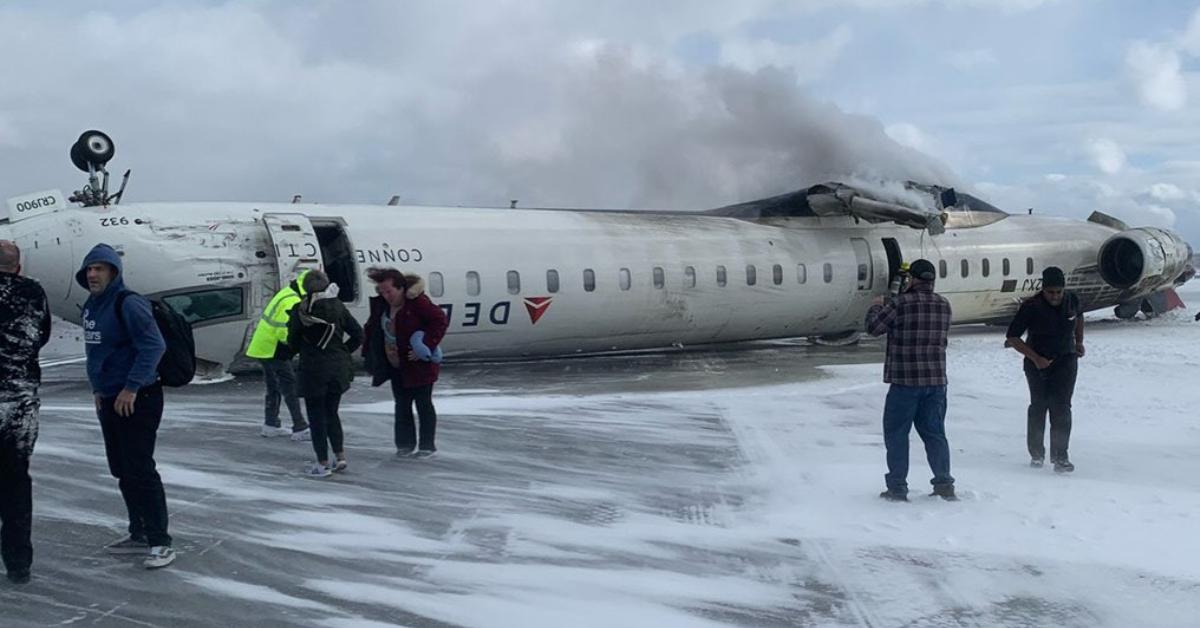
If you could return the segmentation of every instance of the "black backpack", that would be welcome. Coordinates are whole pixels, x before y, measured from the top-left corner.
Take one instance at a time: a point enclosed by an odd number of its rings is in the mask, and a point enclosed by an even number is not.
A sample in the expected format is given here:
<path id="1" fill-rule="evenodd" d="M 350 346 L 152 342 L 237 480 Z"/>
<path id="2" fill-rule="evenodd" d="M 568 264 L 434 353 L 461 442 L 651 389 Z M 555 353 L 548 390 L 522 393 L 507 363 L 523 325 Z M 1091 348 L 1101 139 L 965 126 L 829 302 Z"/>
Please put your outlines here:
<path id="1" fill-rule="evenodd" d="M 154 319 L 165 342 L 166 347 L 157 367 L 157 371 L 162 384 L 171 387 L 181 387 L 191 382 L 196 372 L 195 346 L 191 326 L 183 315 L 178 312 L 163 300 L 146 297 L 150 303 Z M 115 306 L 119 322 L 124 328 L 123 304 L 126 297 L 137 293 L 130 291 L 123 291 L 117 295 Z"/>

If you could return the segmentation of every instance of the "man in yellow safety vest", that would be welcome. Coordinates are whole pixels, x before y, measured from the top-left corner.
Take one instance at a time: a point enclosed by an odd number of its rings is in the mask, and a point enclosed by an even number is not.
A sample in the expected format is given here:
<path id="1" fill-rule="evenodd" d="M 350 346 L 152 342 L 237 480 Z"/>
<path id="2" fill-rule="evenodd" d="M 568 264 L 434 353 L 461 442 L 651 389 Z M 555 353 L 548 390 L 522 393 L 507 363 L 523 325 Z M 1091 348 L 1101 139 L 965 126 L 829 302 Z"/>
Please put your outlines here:
<path id="1" fill-rule="evenodd" d="M 293 281 L 275 294 L 262 313 L 246 352 L 246 356 L 256 360 L 262 365 L 266 386 L 264 423 L 261 429 L 262 437 L 290 436 L 295 442 L 311 439 L 307 423 L 302 414 L 296 387 L 296 377 L 293 365 L 293 354 L 287 345 L 287 325 L 291 309 L 299 303 L 304 294 L 303 279 L 309 271 L 305 270 Z M 286 404 L 292 419 L 292 428 L 282 428 L 279 415 L 281 398 Z"/>

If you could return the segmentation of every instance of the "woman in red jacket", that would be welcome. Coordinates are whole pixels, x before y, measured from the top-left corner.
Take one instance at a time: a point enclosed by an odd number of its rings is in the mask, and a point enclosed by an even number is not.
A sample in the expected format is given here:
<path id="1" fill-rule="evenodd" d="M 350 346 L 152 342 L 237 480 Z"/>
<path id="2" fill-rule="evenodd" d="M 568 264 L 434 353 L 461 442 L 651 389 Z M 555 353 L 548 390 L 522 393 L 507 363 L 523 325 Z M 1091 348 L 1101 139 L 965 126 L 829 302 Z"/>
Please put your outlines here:
<path id="1" fill-rule="evenodd" d="M 373 377 L 373 386 L 379 386 L 390 380 L 395 403 L 395 418 L 394 433 L 397 456 L 425 458 L 435 455 L 436 412 L 432 400 L 432 388 L 438 378 L 440 357 L 439 345 L 449 324 L 446 315 L 425 293 L 423 280 L 417 275 L 404 273 L 394 268 L 369 268 L 366 275 L 375 283 L 378 296 L 371 299 L 363 352 L 367 369 Z M 414 422 L 413 407 L 415 402 L 420 421 L 419 436 Z"/>

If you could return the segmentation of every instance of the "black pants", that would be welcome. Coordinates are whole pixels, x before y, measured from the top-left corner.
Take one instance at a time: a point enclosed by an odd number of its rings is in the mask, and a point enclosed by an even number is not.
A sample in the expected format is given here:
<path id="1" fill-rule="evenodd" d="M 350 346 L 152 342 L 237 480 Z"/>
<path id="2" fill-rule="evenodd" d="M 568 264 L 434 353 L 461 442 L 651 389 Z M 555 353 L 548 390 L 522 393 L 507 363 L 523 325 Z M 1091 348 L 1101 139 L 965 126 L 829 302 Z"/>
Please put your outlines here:
<path id="1" fill-rule="evenodd" d="M 416 445 L 421 450 L 436 451 L 435 441 L 437 417 L 435 408 L 432 401 L 432 384 L 414 388 L 402 387 L 399 373 L 394 373 L 390 383 L 395 401 L 395 413 L 394 434 L 395 444 L 398 451 L 411 451 Z M 415 402 L 420 422 L 418 443 L 418 430 L 414 420 L 413 407 Z"/>
<path id="2" fill-rule="evenodd" d="M 37 435 L 37 418 L 38 404 L 35 397 L 11 404 L 13 416 L 0 417 L 0 555 L 8 572 L 17 573 L 28 571 L 32 563 L 33 550 L 31 540 L 32 510 L 32 485 L 29 473 L 29 460 Z"/>
<path id="3" fill-rule="evenodd" d="M 298 397 L 295 371 L 292 359 L 265 359 L 260 361 L 263 369 L 266 390 L 265 397 L 265 424 L 274 427 L 280 427 L 280 413 L 281 399 L 285 403 L 290 415 L 293 432 L 302 431 L 307 428 Z"/>
<path id="4" fill-rule="evenodd" d="M 159 384 L 139 390 L 132 415 L 126 417 L 118 416 L 114 407 L 116 397 L 102 398 L 99 415 L 110 472 L 116 478 L 129 515 L 129 533 L 132 538 L 145 538 L 150 546 L 171 546 L 172 540 L 168 533 L 168 513 L 164 488 L 153 457 L 158 429 L 162 417 L 164 404 L 163 391 Z"/>
<path id="5" fill-rule="evenodd" d="M 1025 372 L 1030 392 L 1030 403 L 1027 416 L 1027 443 L 1030 457 L 1044 460 L 1046 417 L 1048 411 L 1050 424 L 1050 461 L 1067 460 L 1072 421 L 1071 403 L 1078 370 L 1078 359 L 1074 356 L 1064 356 L 1054 360 L 1048 369 L 1038 370 L 1029 359 L 1025 361 Z"/>
<path id="6" fill-rule="evenodd" d="M 343 432 L 339 414 L 339 409 L 342 392 L 337 383 L 330 383 L 324 391 L 312 391 L 306 392 L 305 400 L 312 440 L 312 445 L 318 461 L 329 461 L 329 448 L 335 455 L 343 453 Z"/>

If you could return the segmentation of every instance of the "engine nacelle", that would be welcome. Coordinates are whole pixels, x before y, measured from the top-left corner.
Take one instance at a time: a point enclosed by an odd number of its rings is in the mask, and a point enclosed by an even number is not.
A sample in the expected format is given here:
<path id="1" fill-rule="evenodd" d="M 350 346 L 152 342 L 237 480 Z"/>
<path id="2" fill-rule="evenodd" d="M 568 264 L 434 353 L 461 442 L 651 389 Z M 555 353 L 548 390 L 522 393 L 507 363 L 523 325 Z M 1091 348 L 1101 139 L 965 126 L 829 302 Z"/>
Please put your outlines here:
<path id="1" fill-rule="evenodd" d="M 1136 293 L 1147 292 L 1174 283 L 1189 267 L 1192 254 L 1191 248 L 1182 238 L 1172 231 L 1150 227 L 1143 227 L 1123 231 L 1110 237 L 1099 249 L 1098 264 L 1101 277 L 1110 285 L 1116 288 Z"/>

